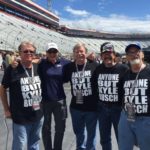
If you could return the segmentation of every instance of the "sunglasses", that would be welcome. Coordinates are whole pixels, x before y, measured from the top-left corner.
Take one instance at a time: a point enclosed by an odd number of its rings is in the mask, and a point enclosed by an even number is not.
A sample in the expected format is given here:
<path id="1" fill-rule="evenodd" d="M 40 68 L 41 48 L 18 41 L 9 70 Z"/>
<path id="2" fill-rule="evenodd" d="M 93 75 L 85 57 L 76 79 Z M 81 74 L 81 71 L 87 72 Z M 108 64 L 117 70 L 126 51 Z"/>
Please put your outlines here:
<path id="1" fill-rule="evenodd" d="M 112 54 L 114 52 L 112 51 L 106 51 L 102 52 L 102 54 Z"/>
<path id="2" fill-rule="evenodd" d="M 29 54 L 34 54 L 36 52 L 34 51 L 26 50 L 21 52 L 24 52 L 22 53 Z"/>

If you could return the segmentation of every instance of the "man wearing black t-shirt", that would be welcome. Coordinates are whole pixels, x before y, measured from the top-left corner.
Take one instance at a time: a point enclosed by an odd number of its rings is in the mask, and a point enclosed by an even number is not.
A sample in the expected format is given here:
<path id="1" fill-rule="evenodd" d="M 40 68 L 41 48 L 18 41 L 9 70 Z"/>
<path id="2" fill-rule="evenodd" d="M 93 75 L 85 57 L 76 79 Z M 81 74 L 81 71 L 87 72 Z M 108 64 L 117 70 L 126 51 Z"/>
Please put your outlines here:
<path id="1" fill-rule="evenodd" d="M 76 136 L 76 150 L 95 150 L 95 139 L 96 131 L 97 117 L 96 113 L 97 101 L 94 97 L 91 86 L 91 79 L 94 71 L 98 64 L 97 63 L 92 61 L 88 61 L 86 58 L 87 53 L 87 49 L 83 43 L 79 43 L 74 46 L 73 51 L 75 61 L 69 64 L 64 67 L 65 79 L 65 81 L 70 81 L 71 87 L 71 91 L 72 97 L 70 106 L 70 110 L 72 121 L 73 129 Z M 85 142 L 85 128 L 87 132 L 87 139 Z"/>
<path id="2" fill-rule="evenodd" d="M 120 95 L 123 99 L 124 104 L 123 107 L 124 108 L 121 114 L 118 131 L 119 133 L 119 150 L 133 150 L 133 145 L 137 142 L 141 150 L 149 150 L 150 148 L 150 67 L 143 62 L 144 56 L 140 45 L 138 44 L 129 44 L 126 48 L 125 50 L 127 58 L 130 64 L 130 70 L 127 71 L 123 77 L 120 82 Z"/>
<path id="3" fill-rule="evenodd" d="M 111 140 L 111 130 L 112 124 L 113 124 L 117 141 L 118 139 L 118 124 L 120 116 L 121 108 L 121 102 L 118 96 L 118 83 L 121 76 L 123 76 L 124 72 L 127 70 L 127 66 L 124 65 L 119 63 L 116 63 L 116 54 L 114 50 L 114 46 L 111 43 L 107 42 L 101 45 L 101 58 L 103 62 L 96 69 L 94 73 L 93 78 L 92 84 L 94 95 L 97 95 L 98 99 L 98 119 L 99 123 L 100 137 L 102 148 L 104 150 L 110 150 L 112 149 Z"/>
<path id="4" fill-rule="evenodd" d="M 32 62 L 34 54 L 35 54 L 36 48 L 32 43 L 28 42 L 22 42 L 19 47 L 19 51 L 20 57 L 21 59 L 16 68 L 12 68 L 12 66 L 9 66 L 6 70 L 3 77 L 0 90 L 1 92 L 1 96 L 2 102 L 4 109 L 4 113 L 6 118 L 12 118 L 13 124 L 13 135 L 12 150 L 23 150 L 25 146 L 26 141 L 27 143 L 27 149 L 30 150 L 39 150 L 40 130 L 41 132 L 42 122 L 42 112 L 40 107 L 41 97 L 40 79 L 37 73 L 37 64 L 33 64 Z M 7 88 L 9 88 L 9 99 L 10 101 L 8 103 L 7 92 Z"/>

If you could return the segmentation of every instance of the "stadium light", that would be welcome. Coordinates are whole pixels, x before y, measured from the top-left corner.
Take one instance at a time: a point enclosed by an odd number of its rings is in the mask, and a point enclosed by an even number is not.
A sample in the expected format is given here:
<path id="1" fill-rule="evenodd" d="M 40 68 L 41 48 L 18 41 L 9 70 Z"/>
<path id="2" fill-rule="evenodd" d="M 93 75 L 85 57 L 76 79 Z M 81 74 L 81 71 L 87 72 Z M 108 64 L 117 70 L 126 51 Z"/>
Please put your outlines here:
<path id="1" fill-rule="evenodd" d="M 47 4 L 49 12 L 50 11 L 52 11 L 52 0 L 47 0 Z"/>

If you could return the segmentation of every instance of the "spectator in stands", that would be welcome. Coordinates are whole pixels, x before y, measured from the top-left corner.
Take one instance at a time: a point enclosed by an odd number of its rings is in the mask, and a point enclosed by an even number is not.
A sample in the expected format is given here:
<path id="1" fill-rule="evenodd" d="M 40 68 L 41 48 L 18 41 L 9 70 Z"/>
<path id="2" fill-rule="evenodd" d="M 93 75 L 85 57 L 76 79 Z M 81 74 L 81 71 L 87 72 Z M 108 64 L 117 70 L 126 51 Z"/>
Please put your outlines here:
<path id="1" fill-rule="evenodd" d="M 67 60 L 59 57 L 58 56 L 59 51 L 56 43 L 48 43 L 46 50 L 46 54 L 47 58 L 42 60 L 41 61 L 38 68 L 39 76 L 40 74 L 42 93 L 42 100 L 44 117 L 44 121 L 42 133 L 45 150 L 62 150 L 62 145 L 64 134 L 67 115 L 66 102 L 66 98 L 63 86 L 63 67 L 67 64 L 71 62 Z M 54 144 L 52 144 L 51 132 L 52 116 L 53 115 L 54 116 L 55 126 Z"/>
<path id="2" fill-rule="evenodd" d="M 122 64 L 128 64 L 128 62 L 125 55 L 123 55 L 122 58 Z"/>
<path id="3" fill-rule="evenodd" d="M 21 60 L 20 61 L 16 68 L 12 68 L 12 66 L 8 66 L 8 67 L 5 72 L 3 77 L 0 90 L 1 94 L 1 98 L 4 110 L 5 117 L 8 118 L 12 118 L 13 124 L 13 135 L 12 150 L 23 150 L 25 147 L 26 141 L 27 143 L 27 149 L 30 150 L 39 150 L 39 146 L 40 134 L 42 127 L 42 112 L 40 106 L 41 96 L 40 79 L 37 73 L 37 64 L 33 64 L 32 61 L 34 55 L 36 50 L 36 48 L 32 43 L 28 42 L 22 42 L 19 47 L 19 52 Z M 10 103 L 8 103 L 7 92 L 7 88 L 9 88 L 9 93 Z"/>
<path id="4" fill-rule="evenodd" d="M 97 54 L 96 58 L 96 62 L 99 64 L 103 63 L 102 62 L 100 54 Z"/>
<path id="5" fill-rule="evenodd" d="M 150 148 L 150 95 L 150 66 L 145 64 L 143 60 L 144 58 L 144 54 L 142 50 L 140 45 L 136 44 L 129 44 L 126 48 L 125 50 L 127 59 L 128 60 L 130 65 L 130 69 L 127 71 L 121 80 L 119 89 L 121 89 L 120 96 L 122 97 L 123 101 L 123 108 L 120 119 L 119 124 L 119 150 L 133 150 L 133 145 L 137 142 L 141 150 L 149 150 Z"/>
<path id="6" fill-rule="evenodd" d="M 72 97 L 70 106 L 70 110 L 72 121 L 73 129 L 76 136 L 76 150 L 95 150 L 95 139 L 96 131 L 97 117 L 96 113 L 97 101 L 94 97 L 92 93 L 91 85 L 91 81 L 92 75 L 94 71 L 98 64 L 92 61 L 87 60 L 86 56 L 87 54 L 87 49 L 83 43 L 79 43 L 74 46 L 73 50 L 74 58 L 74 62 L 70 63 L 64 67 L 64 77 L 65 81 L 70 81 L 71 87 L 71 91 Z M 87 139 L 85 142 L 85 128 L 87 132 Z"/>
<path id="7" fill-rule="evenodd" d="M 117 52 L 116 53 L 116 61 L 115 59 L 116 63 L 122 63 L 122 61 L 121 54 Z"/>
<path id="8" fill-rule="evenodd" d="M 96 56 L 94 52 L 91 52 L 88 56 L 87 54 L 87 59 L 91 60 L 96 61 Z"/>
<path id="9" fill-rule="evenodd" d="M 118 126 L 121 110 L 121 103 L 122 105 L 121 99 L 118 98 L 118 83 L 121 76 L 123 76 L 127 68 L 126 66 L 119 63 L 116 63 L 116 55 L 114 47 L 111 43 L 107 42 L 106 42 L 102 44 L 100 49 L 101 53 L 101 58 L 103 62 L 96 69 L 93 76 L 92 84 L 93 90 L 93 94 L 97 96 L 99 100 L 98 101 L 98 116 L 100 135 L 100 140 L 102 147 L 103 150 L 112 150 L 111 139 L 111 131 L 112 125 L 114 126 L 115 134 L 118 141 Z"/>

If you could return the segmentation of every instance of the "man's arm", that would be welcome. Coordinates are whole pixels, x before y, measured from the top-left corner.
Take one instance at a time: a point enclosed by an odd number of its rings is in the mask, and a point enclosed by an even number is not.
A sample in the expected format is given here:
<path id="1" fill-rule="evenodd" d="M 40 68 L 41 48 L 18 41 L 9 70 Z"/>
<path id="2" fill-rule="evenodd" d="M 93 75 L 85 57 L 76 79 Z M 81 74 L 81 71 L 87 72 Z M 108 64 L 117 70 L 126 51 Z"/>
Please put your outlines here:
<path id="1" fill-rule="evenodd" d="M 4 110 L 4 114 L 6 118 L 11 118 L 10 108 L 9 107 L 7 96 L 7 92 L 3 85 L 1 85 L 0 88 L 0 95 L 2 103 Z"/>

